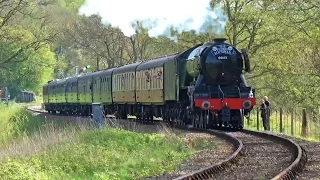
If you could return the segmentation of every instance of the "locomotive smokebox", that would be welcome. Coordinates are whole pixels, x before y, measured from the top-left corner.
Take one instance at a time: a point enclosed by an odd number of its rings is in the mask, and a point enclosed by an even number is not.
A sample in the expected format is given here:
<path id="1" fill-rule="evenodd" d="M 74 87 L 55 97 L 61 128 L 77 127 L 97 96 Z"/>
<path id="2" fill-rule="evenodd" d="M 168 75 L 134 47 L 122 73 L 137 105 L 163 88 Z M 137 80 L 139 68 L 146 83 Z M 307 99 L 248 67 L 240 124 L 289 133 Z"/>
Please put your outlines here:
<path id="1" fill-rule="evenodd" d="M 242 60 L 241 55 L 238 50 L 231 45 L 225 42 L 228 39 L 224 38 L 215 38 L 212 43 L 208 44 L 206 50 L 202 53 L 200 63 L 202 73 L 207 81 L 206 84 L 232 84 L 236 82 L 242 72 Z"/>

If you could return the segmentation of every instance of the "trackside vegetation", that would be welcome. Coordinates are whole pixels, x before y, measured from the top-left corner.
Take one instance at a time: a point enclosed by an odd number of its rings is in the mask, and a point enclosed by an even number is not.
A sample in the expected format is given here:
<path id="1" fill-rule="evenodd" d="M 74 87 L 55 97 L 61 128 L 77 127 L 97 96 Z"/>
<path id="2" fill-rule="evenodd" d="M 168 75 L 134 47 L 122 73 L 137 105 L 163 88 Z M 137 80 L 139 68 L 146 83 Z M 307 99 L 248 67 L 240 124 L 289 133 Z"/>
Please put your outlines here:
<path id="1" fill-rule="evenodd" d="M 185 146 L 182 140 L 176 137 L 168 136 L 161 134 L 143 134 L 117 129 L 110 129 L 106 128 L 98 131 L 87 132 L 79 134 L 79 141 L 76 143 L 66 143 L 58 147 L 52 148 L 38 155 L 29 157 L 23 157 L 16 159 L 8 159 L 0 164 L 0 177 L 7 177 L 10 179 L 59 179 L 63 177 L 63 179 L 134 179 L 162 173 L 166 171 L 174 170 L 182 161 L 196 151 Z"/>
<path id="2" fill-rule="evenodd" d="M 1 145 L 3 145 L 14 139 L 27 135 L 27 133 L 33 132 L 34 129 L 38 129 L 43 123 L 44 125 L 44 120 L 35 116 L 31 116 L 33 115 L 25 110 L 23 104 L 18 104 L 10 102 L 8 106 L 4 104 L 0 103 L 0 141 Z"/>
<path id="3" fill-rule="evenodd" d="M 0 163 L 0 179 L 106 179 L 137 179 L 167 172 L 175 170 L 181 163 L 202 148 L 210 146 L 213 143 L 206 141 L 198 141 L 191 145 L 185 142 L 181 135 L 166 132 L 159 134 L 138 133 L 117 128 L 105 127 L 98 130 L 90 125 L 75 124 L 65 123 L 65 124 L 47 120 L 40 116 L 36 116 L 24 110 L 23 105 L 18 105 L 13 103 L 8 106 L 1 106 L 1 130 Z"/>

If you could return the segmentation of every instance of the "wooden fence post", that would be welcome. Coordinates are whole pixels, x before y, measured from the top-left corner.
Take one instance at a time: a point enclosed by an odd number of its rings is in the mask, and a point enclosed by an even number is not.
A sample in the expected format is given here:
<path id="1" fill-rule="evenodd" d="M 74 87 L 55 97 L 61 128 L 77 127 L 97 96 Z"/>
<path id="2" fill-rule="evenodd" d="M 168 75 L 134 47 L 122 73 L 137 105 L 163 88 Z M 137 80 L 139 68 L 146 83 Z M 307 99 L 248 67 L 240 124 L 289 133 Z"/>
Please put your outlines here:
<path id="1" fill-rule="evenodd" d="M 294 109 L 292 109 L 291 114 L 291 134 L 293 137 L 294 133 Z"/>
<path id="2" fill-rule="evenodd" d="M 302 114 L 302 120 L 301 135 L 302 137 L 306 137 L 307 135 L 307 122 L 306 109 L 303 109 Z"/>
<path id="3" fill-rule="evenodd" d="M 280 110 L 280 114 L 279 112 L 280 116 L 280 133 L 284 132 L 283 131 L 283 111 L 281 107 Z"/>
<path id="4" fill-rule="evenodd" d="M 257 124 L 257 130 L 259 130 L 259 107 L 257 107 L 257 118 L 256 116 Z"/>

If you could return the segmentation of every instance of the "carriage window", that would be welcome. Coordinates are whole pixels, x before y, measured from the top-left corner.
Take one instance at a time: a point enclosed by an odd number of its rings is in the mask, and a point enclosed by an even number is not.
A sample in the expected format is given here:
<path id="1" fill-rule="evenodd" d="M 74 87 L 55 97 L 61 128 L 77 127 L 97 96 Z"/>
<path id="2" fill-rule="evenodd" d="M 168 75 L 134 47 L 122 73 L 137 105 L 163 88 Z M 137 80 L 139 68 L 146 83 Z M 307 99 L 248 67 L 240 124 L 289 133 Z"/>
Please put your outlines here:
<path id="1" fill-rule="evenodd" d="M 100 77 L 99 80 L 100 82 L 99 83 L 100 91 L 103 92 L 104 92 L 104 87 L 103 89 L 104 85 L 103 79 L 105 79 Z"/>
<path id="2" fill-rule="evenodd" d="M 101 83 L 101 89 L 103 89 L 103 92 L 107 92 L 107 88 L 106 77 L 104 77 L 103 76 L 102 81 L 104 81 L 103 84 L 104 82 L 103 86 Z"/>
<path id="3" fill-rule="evenodd" d="M 98 85 L 99 83 L 98 87 L 99 86 L 101 92 L 103 92 L 103 79 L 105 78 L 100 77 L 98 80 Z"/>
<path id="4" fill-rule="evenodd" d="M 140 91 L 142 89 L 141 80 L 141 76 L 139 71 L 136 76 L 137 76 L 138 80 L 137 79 L 138 83 L 139 89 Z"/>
<path id="5" fill-rule="evenodd" d="M 97 83 L 96 85 L 96 80 L 94 79 L 91 85 L 92 86 L 91 90 L 94 92 L 96 92 L 96 87 Z"/>
<path id="6" fill-rule="evenodd" d="M 154 75 L 155 75 L 154 71 L 155 73 L 155 68 L 153 68 L 150 72 L 150 82 L 151 80 L 150 85 L 150 89 L 155 89 L 155 88 L 156 80 L 155 82 L 156 78 Z"/>
<path id="7" fill-rule="evenodd" d="M 112 80 L 111 82 L 111 77 L 109 77 L 107 78 L 108 84 L 108 89 L 110 93 L 112 89 L 111 90 L 112 84 L 111 85 Z"/>
<path id="8" fill-rule="evenodd" d="M 109 85 L 110 87 L 109 82 L 109 77 L 107 77 L 105 78 L 106 82 L 106 92 L 109 92 Z"/>
<path id="9" fill-rule="evenodd" d="M 122 85 L 121 90 L 124 90 L 125 88 L 126 83 L 125 83 L 124 79 L 125 81 L 125 75 L 123 74 L 121 78 L 123 79 L 121 79 Z"/>
<path id="10" fill-rule="evenodd" d="M 129 81 L 128 85 L 128 89 L 131 90 L 132 90 L 132 83 L 133 85 L 132 81 L 132 77 L 130 72 L 128 75 L 128 81 Z"/>
<path id="11" fill-rule="evenodd" d="M 117 75 L 117 85 L 116 83 L 117 89 L 115 90 L 119 91 L 120 89 L 120 75 Z"/>
<path id="12" fill-rule="evenodd" d="M 128 85 L 128 90 L 131 90 L 131 83 L 132 85 L 131 77 L 131 73 L 129 73 L 128 76 L 128 81 L 127 79 Z"/>
<path id="13" fill-rule="evenodd" d="M 133 85 L 132 77 L 132 73 L 129 73 L 129 83 L 130 81 L 129 86 L 130 92 L 132 89 L 132 83 Z"/>
<path id="14" fill-rule="evenodd" d="M 141 71 L 141 84 L 142 88 L 141 89 L 145 90 L 146 88 L 146 82 L 144 78 L 144 71 Z"/>
<path id="15" fill-rule="evenodd" d="M 107 90 L 109 85 L 108 83 L 108 80 L 105 76 L 104 78 L 105 83 L 104 86 L 104 91 L 107 92 L 109 91 Z"/>
<path id="16" fill-rule="evenodd" d="M 114 88 L 115 91 L 117 87 L 116 88 L 117 80 L 116 78 L 113 78 L 113 83 L 112 81 Z"/>
<path id="17" fill-rule="evenodd" d="M 115 90 L 118 91 L 120 86 L 119 80 L 119 76 L 117 74 L 116 79 Z"/>
<path id="18" fill-rule="evenodd" d="M 130 83 L 129 75 L 130 74 L 126 73 L 126 76 L 125 83 L 126 81 L 125 88 L 126 86 L 125 90 L 129 90 L 130 88 L 129 89 Z"/>
<path id="19" fill-rule="evenodd" d="M 106 90 L 103 92 L 108 92 L 107 88 L 108 86 L 108 84 L 107 79 L 108 81 L 107 77 L 104 77 L 103 80 L 105 81 L 105 85 L 104 83 L 103 88 Z"/>
<path id="20" fill-rule="evenodd" d="M 145 90 L 145 84 L 144 77 L 144 73 L 142 70 L 140 73 L 141 79 L 140 77 L 141 85 L 141 89 L 144 90 Z"/>
<path id="21" fill-rule="evenodd" d="M 136 83 L 136 87 L 139 91 L 140 89 L 140 83 L 139 79 L 140 81 L 139 76 L 139 72 L 137 72 L 135 78 Z"/>
<path id="22" fill-rule="evenodd" d="M 140 71 L 139 73 L 139 79 L 140 89 L 142 90 L 143 89 L 142 80 L 142 75 Z"/>
<path id="23" fill-rule="evenodd" d="M 117 86 L 118 82 L 117 84 L 118 81 L 117 78 L 114 78 L 113 85 L 114 85 L 114 89 L 115 91 L 118 87 Z"/>
<path id="24" fill-rule="evenodd" d="M 115 90 L 118 91 L 120 86 L 119 80 L 119 76 L 117 76 L 115 84 Z"/>
<path id="25" fill-rule="evenodd" d="M 124 85 L 123 90 L 127 90 L 128 81 L 127 83 L 128 80 L 127 75 L 128 74 L 125 74 L 124 77 Z"/>
<path id="26" fill-rule="evenodd" d="M 109 90 L 109 77 L 106 77 L 104 78 L 106 82 L 105 84 L 107 84 L 105 86 L 106 92 L 109 92 L 108 88 Z"/>

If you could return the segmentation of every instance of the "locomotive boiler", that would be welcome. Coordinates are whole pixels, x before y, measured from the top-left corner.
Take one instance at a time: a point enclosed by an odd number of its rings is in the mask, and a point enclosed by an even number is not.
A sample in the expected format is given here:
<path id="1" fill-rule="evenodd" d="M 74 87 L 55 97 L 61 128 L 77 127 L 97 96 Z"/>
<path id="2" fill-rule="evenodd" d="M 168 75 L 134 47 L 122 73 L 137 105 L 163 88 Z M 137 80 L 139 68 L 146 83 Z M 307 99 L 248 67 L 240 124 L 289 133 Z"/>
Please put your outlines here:
<path id="1" fill-rule="evenodd" d="M 160 117 L 165 121 L 173 123 L 189 125 L 201 128 L 212 128 L 218 126 L 235 128 L 240 130 L 243 126 L 243 117 L 251 111 L 256 102 L 254 96 L 254 89 L 248 86 L 243 75 L 243 71 L 250 72 L 250 66 L 249 60 L 245 50 L 239 51 L 229 44 L 225 43 L 226 39 L 218 38 L 211 42 L 197 45 L 184 51 L 134 63 L 76 76 L 58 80 L 54 80 L 43 86 L 44 105 L 46 110 L 53 113 L 81 114 L 87 116 L 91 115 L 91 107 L 92 103 L 101 103 L 104 108 L 105 115 L 114 115 L 120 118 L 125 118 L 134 116 L 137 120 L 144 121 L 149 121 L 156 117 Z"/>

